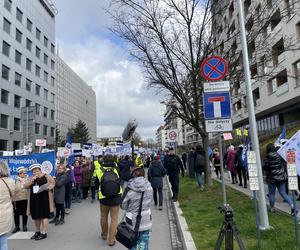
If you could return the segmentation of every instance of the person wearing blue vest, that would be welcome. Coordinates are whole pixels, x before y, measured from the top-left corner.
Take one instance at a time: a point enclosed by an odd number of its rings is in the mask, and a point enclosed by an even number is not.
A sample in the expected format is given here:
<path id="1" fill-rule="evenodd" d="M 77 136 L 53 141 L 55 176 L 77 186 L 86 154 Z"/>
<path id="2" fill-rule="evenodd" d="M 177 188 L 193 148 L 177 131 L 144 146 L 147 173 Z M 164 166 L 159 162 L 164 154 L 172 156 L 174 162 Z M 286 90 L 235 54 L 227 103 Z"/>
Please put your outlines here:
<path id="1" fill-rule="evenodd" d="M 95 182 L 95 186 L 99 188 L 98 194 L 100 203 L 101 221 L 101 236 L 103 240 L 107 240 L 109 246 L 114 246 L 116 241 L 115 236 L 118 223 L 122 192 L 122 188 L 120 184 L 120 179 L 119 170 L 116 163 L 115 164 L 113 155 L 104 155 L 103 162 L 95 161 L 94 164 L 95 168 L 94 172 Z M 110 227 L 108 224 L 108 217 L 110 213 Z"/>

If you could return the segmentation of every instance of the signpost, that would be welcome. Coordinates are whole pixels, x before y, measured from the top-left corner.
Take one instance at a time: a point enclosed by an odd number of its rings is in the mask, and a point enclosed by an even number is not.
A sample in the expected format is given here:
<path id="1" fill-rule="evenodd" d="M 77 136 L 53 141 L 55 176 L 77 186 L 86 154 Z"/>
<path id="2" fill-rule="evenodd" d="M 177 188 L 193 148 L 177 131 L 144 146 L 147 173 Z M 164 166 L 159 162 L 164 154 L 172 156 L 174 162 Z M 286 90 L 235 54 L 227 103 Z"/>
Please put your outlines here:
<path id="1" fill-rule="evenodd" d="M 222 58 L 218 56 L 211 56 L 207 58 L 206 58 L 202 64 L 201 69 L 201 71 L 203 78 L 209 81 L 218 81 L 222 79 L 227 75 L 228 69 L 228 65 L 225 59 Z"/>
<path id="2" fill-rule="evenodd" d="M 171 130 L 166 130 L 167 138 L 166 137 L 166 142 L 170 144 L 173 144 L 175 149 L 175 153 L 177 152 L 177 148 L 178 136 L 178 129 L 169 129 Z"/>

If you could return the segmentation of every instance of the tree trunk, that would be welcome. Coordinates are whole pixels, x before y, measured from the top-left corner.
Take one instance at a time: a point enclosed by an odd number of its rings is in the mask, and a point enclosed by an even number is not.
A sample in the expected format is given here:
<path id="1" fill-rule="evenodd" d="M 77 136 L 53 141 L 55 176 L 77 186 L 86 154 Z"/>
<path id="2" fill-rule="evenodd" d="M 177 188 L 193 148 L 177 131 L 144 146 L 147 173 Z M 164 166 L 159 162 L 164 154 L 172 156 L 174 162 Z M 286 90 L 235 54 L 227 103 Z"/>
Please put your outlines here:
<path id="1" fill-rule="evenodd" d="M 205 172 L 205 182 L 207 186 L 212 186 L 211 170 L 210 165 L 210 161 L 209 156 L 207 152 L 208 152 L 209 144 L 209 138 L 207 133 L 206 135 L 202 137 L 203 142 L 203 146 L 205 151 L 206 167 Z"/>

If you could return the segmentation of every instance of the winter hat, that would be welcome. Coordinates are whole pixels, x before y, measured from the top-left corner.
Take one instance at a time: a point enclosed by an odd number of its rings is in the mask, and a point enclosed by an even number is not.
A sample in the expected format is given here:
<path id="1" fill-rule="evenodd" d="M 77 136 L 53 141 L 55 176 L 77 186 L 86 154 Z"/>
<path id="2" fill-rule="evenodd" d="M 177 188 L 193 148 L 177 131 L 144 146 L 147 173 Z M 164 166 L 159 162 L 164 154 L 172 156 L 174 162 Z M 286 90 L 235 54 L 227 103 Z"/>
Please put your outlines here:
<path id="1" fill-rule="evenodd" d="M 16 170 L 17 173 L 19 174 L 23 172 L 27 173 L 25 172 L 27 172 L 27 168 L 26 168 L 22 166 L 20 168 L 19 166 Z"/>
<path id="2" fill-rule="evenodd" d="M 29 168 L 30 171 L 33 171 L 33 169 L 38 168 L 41 170 L 42 168 L 41 164 L 35 163 L 36 164 L 32 164 Z"/>

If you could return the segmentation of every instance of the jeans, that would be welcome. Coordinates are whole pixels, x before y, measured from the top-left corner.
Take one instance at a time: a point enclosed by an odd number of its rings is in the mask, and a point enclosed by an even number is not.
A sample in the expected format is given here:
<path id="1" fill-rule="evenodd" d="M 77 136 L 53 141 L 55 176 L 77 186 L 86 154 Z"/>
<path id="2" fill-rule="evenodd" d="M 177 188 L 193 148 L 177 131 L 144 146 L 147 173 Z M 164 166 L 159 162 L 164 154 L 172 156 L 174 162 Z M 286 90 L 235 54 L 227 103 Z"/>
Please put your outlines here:
<path id="1" fill-rule="evenodd" d="M 293 208 L 293 204 L 290 198 L 286 193 L 286 182 L 283 182 L 278 184 L 268 183 L 269 195 L 270 208 L 274 208 L 275 204 L 275 200 L 276 186 L 278 190 L 280 195 L 283 199 L 287 201 L 291 208 Z"/>
<path id="2" fill-rule="evenodd" d="M 72 198 L 72 181 L 71 183 L 67 183 L 66 185 L 65 200 L 65 207 L 66 209 L 70 209 L 71 208 Z"/>
<path id="3" fill-rule="evenodd" d="M 159 202 L 159 206 L 162 206 L 163 204 L 162 205 L 163 201 L 163 195 L 162 188 L 153 188 L 153 197 L 155 205 L 157 205 L 157 192 L 158 194 Z"/>
<path id="4" fill-rule="evenodd" d="M 108 244 L 113 244 L 115 241 L 116 232 L 118 224 L 119 212 L 119 210 L 120 206 L 107 206 L 100 203 L 101 219 L 101 227 L 102 231 L 101 236 L 105 238 L 107 238 L 107 234 L 108 236 Z M 110 212 L 110 227 L 108 224 L 108 218 Z"/>
<path id="5" fill-rule="evenodd" d="M 0 250 L 8 250 L 7 239 L 7 234 L 4 234 L 0 236 Z"/>
<path id="6" fill-rule="evenodd" d="M 76 184 L 75 187 L 75 198 L 74 196 L 75 200 L 77 199 L 81 200 L 83 197 L 82 186 L 81 182 L 80 184 Z"/>
<path id="7" fill-rule="evenodd" d="M 64 204 L 59 204 L 55 203 L 56 209 L 56 219 L 59 219 L 59 217 L 63 220 L 64 220 L 65 212 Z"/>
<path id="8" fill-rule="evenodd" d="M 131 248 L 130 250 L 148 250 L 149 248 L 150 231 L 151 230 L 146 230 L 148 231 L 143 231 L 138 233 L 138 238 L 137 245 Z"/>
<path id="9" fill-rule="evenodd" d="M 247 171 L 243 168 L 238 168 L 237 170 L 239 181 L 240 186 L 242 186 L 244 180 L 244 187 L 247 187 Z M 242 180 L 243 177 L 243 182 Z"/>
<path id="10" fill-rule="evenodd" d="M 196 173 L 197 180 L 198 184 L 198 187 L 201 189 L 203 186 L 203 180 L 202 173 Z"/>
<path id="11" fill-rule="evenodd" d="M 96 187 L 94 186 L 92 186 L 90 187 L 91 191 L 91 196 L 92 200 L 95 200 L 96 194 Z"/>

